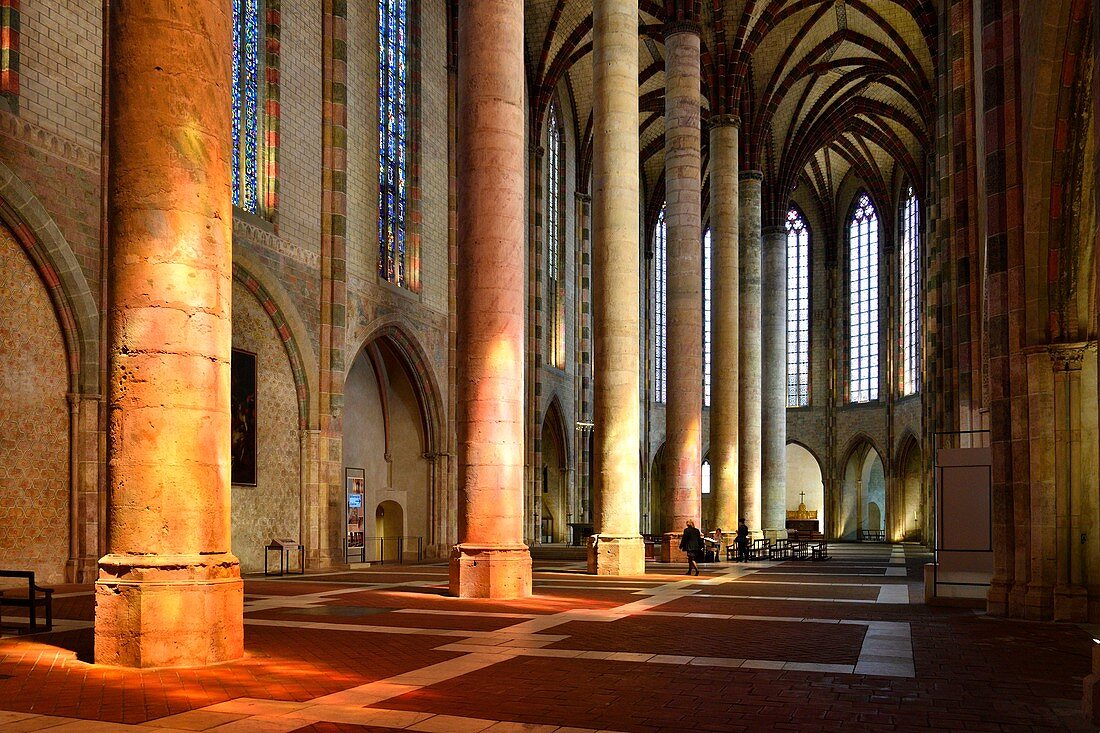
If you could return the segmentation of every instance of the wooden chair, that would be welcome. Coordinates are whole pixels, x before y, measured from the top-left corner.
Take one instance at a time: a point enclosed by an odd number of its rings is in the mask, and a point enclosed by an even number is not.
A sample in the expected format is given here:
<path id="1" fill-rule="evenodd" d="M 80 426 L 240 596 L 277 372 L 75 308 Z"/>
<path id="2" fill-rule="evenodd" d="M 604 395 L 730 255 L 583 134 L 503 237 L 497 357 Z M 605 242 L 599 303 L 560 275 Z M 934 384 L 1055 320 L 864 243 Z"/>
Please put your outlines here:
<path id="1" fill-rule="evenodd" d="M 39 586 L 35 583 L 35 575 L 33 571 L 0 570 L 0 578 L 11 578 L 26 579 L 28 584 L 26 596 L 20 595 L 12 595 L 13 588 L 0 591 L 0 627 L 2 627 L 2 611 L 4 606 L 28 608 L 29 622 L 27 633 L 34 633 L 41 630 L 48 631 L 52 630 L 52 599 L 53 589 Z M 40 627 L 37 621 L 37 610 L 41 607 L 45 612 L 45 627 Z"/>

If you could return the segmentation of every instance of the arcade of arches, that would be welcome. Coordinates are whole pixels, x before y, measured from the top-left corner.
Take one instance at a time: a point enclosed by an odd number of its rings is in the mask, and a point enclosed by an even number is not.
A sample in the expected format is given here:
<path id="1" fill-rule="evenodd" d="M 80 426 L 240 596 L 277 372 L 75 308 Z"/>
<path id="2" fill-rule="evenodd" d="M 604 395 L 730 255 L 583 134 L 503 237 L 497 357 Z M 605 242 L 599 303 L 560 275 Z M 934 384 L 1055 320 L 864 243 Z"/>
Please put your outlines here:
<path id="1" fill-rule="evenodd" d="M 382 0 L 372 3 L 201 0 L 140 3 L 0 0 L 0 531 L 0 566 L 53 588 L 54 630 L 31 634 L 25 579 L 0 578 L 0 727 L 92 718 L 144 729 L 347 730 L 663 730 L 683 727 L 828 729 L 829 719 L 928 731 L 980 724 L 1083 731 L 1100 701 L 1100 444 L 1100 286 L 1098 6 L 1089 0 L 758 0 Z M 699 579 L 685 580 L 684 525 L 732 536 L 741 520 L 771 558 L 727 565 L 725 546 Z M 166 666 L 204 690 L 156 703 L 92 706 Z M 696 664 L 722 691 L 679 713 L 671 670 Z M 592 659 L 658 694 L 612 682 L 606 715 L 568 707 L 605 683 Z M 872 693 L 842 707 L 821 698 L 878 676 L 897 699 L 885 705 Z M 956 717 L 942 691 L 959 685 L 996 716 Z M 526 705 L 523 681 L 545 687 L 553 704 Z M 228 670 L 216 692 L 205 668 Z"/>

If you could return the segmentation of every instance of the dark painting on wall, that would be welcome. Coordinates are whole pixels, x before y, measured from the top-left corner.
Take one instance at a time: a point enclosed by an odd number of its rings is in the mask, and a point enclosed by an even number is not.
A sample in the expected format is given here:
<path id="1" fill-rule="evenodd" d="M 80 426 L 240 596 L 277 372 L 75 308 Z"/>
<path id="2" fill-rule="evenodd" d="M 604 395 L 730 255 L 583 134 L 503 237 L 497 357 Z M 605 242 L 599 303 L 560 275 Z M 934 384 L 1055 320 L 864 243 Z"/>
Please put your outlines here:
<path id="1" fill-rule="evenodd" d="M 257 482 L 257 407 L 256 384 L 256 355 L 242 350 L 232 349 L 231 370 L 231 480 L 233 484 L 250 485 L 255 486 Z"/>

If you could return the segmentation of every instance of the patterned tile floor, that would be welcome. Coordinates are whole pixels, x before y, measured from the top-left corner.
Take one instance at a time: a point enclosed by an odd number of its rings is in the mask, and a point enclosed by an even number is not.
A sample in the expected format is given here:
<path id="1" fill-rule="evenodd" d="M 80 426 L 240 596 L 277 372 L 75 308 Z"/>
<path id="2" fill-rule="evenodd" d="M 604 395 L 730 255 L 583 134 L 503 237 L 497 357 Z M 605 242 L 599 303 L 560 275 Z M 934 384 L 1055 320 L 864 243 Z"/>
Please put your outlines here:
<path id="1" fill-rule="evenodd" d="M 220 733 L 329 733 L 407 730 L 451 733 L 745 731 L 1091 731 L 1080 712 L 1081 678 L 1088 673 L 1092 637 L 1077 626 L 994 620 L 971 610 L 925 607 L 920 601 L 923 552 L 915 546 L 851 545 L 836 547 L 831 561 L 709 565 L 698 578 L 681 575 L 683 567 L 650 565 L 645 578 L 597 578 L 584 574 L 580 562 L 536 562 L 535 598 L 513 602 L 467 601 L 446 596 L 446 566 L 431 564 L 271 579 L 246 578 L 246 658 L 208 669 L 134 671 L 90 665 L 94 600 L 89 586 L 60 586 L 54 605 L 59 627 L 54 633 L 0 638 L 0 731 L 216 731 Z"/>

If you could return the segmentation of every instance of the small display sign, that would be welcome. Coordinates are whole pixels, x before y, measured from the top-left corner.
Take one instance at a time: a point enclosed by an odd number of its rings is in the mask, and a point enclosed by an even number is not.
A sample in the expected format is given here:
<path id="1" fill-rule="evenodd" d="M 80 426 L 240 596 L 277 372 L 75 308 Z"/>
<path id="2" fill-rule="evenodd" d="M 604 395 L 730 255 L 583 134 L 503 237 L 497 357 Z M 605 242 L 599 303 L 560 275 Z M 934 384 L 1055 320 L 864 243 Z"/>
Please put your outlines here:
<path id="1" fill-rule="evenodd" d="M 346 486 L 346 542 L 347 548 L 364 548 L 364 511 L 363 506 L 365 490 L 365 470 L 358 468 L 345 468 Z"/>

